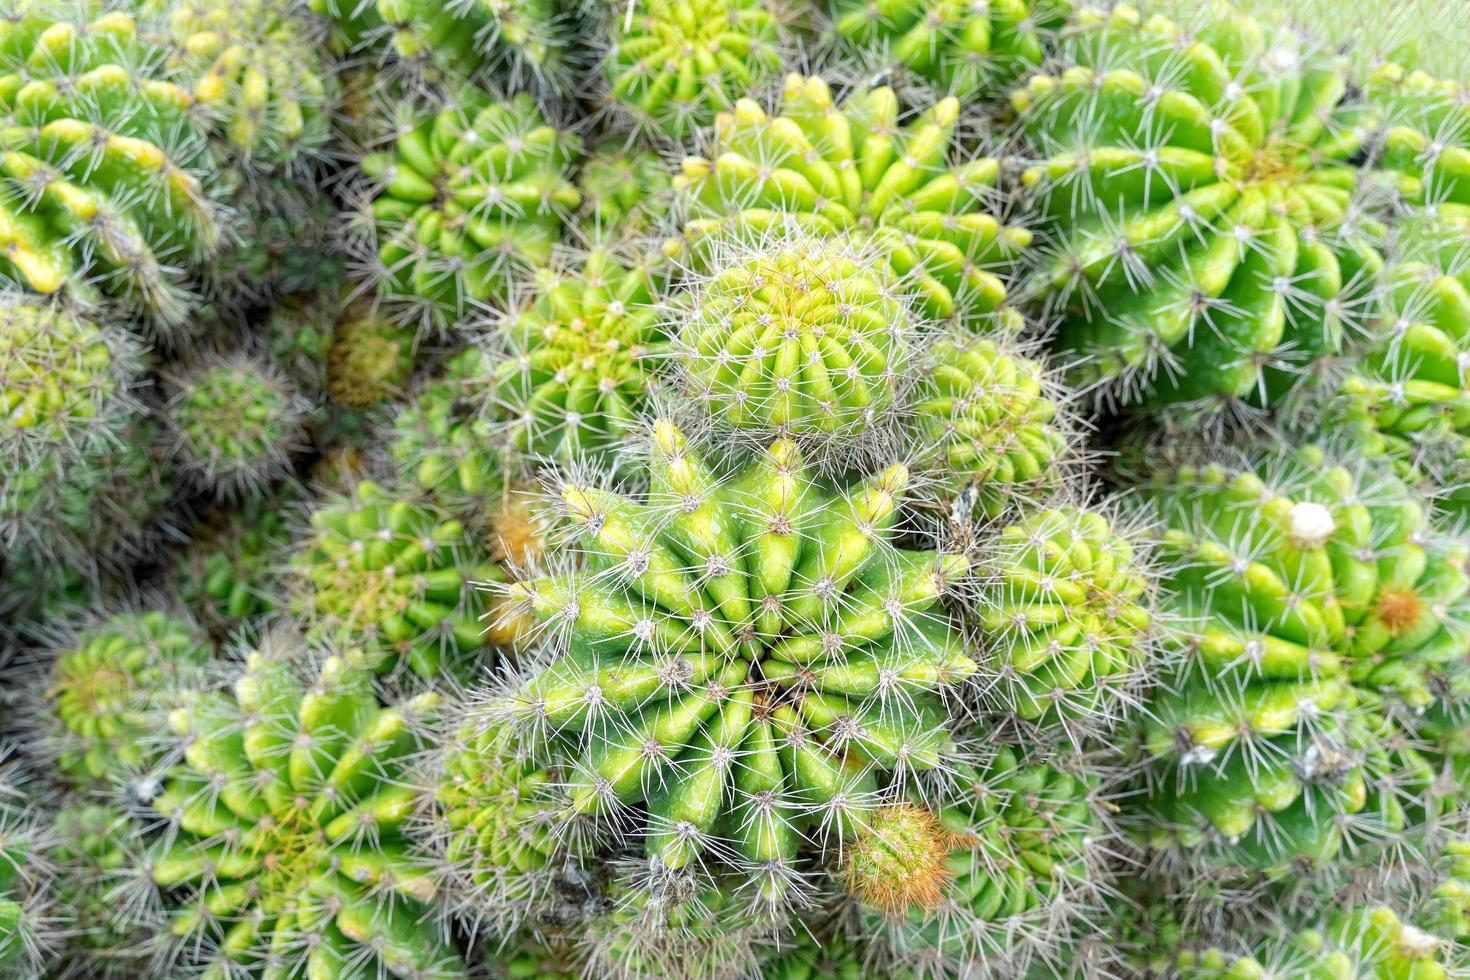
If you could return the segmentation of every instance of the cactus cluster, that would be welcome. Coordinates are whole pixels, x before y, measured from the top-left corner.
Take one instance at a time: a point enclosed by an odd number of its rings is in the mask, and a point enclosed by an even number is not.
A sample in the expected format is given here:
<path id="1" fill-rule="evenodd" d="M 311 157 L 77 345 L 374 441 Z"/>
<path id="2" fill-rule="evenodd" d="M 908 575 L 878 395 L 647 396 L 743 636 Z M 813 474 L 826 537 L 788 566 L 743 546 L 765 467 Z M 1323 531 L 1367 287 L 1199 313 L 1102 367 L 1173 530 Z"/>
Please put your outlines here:
<path id="1" fill-rule="evenodd" d="M 0 978 L 211 980 L 717 980 L 1450 979 L 1470 972 L 1470 24 L 1470 11 L 1428 0 L 39 0 L 0 0 Z"/>

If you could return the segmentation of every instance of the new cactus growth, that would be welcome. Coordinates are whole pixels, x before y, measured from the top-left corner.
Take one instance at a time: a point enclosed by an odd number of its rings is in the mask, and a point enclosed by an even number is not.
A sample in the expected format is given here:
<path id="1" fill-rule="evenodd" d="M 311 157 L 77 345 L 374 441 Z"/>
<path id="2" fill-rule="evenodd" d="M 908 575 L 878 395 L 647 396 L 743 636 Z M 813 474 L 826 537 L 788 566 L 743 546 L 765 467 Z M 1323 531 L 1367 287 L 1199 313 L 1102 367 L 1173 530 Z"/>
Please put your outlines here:
<path id="1" fill-rule="evenodd" d="M 1354 109 L 1344 104 L 1349 82 L 1337 60 L 1290 30 L 1218 4 L 1198 29 L 1120 5 L 1108 13 L 1083 8 L 1064 32 L 1059 69 L 1035 75 L 1010 98 L 1025 131 L 1045 160 L 1026 169 L 1022 182 L 1038 194 L 1040 212 L 1055 224 L 1057 245 L 1035 279 L 1064 317 L 1057 340 L 1080 386 L 1105 382 L 1108 396 L 1125 402 L 1184 403 L 1212 409 L 1241 398 L 1271 405 L 1315 359 L 1335 356 L 1371 313 L 1374 279 L 1382 263 L 1373 223 L 1357 193 L 1358 169 L 1352 162 L 1366 135 Z"/>
<path id="2" fill-rule="evenodd" d="M 958 770 L 952 798 L 935 811 L 914 802 L 900 802 L 880 809 L 862 825 L 842 857 L 841 878 L 860 908 L 865 933 L 875 940 L 887 961 L 920 977 L 1023 975 L 1035 957 L 1038 967 L 1061 954 L 1060 925 L 1084 909 L 1097 882 L 1094 864 L 1104 830 L 1090 778 L 1066 766 L 1029 760 L 1012 748 L 1002 747 L 980 766 L 968 764 Z"/>
<path id="3" fill-rule="evenodd" d="M 331 118 L 339 98 L 336 79 L 324 60 L 324 33 L 318 22 L 285 0 L 179 0 L 166 13 L 168 41 L 173 47 L 172 60 L 189 85 L 195 102 L 206 111 L 226 155 L 239 161 L 248 170 L 307 171 L 309 162 L 322 153 L 331 135 Z"/>
<path id="4" fill-rule="evenodd" d="M 1399 828 L 1424 808 L 1433 770 L 1414 748 L 1414 732 L 1401 726 L 1434 700 L 1433 678 L 1462 655 L 1469 579 L 1462 546 L 1435 533 L 1424 501 L 1382 467 L 1338 462 L 1318 447 L 1181 470 L 1155 488 L 1160 555 L 1185 664 L 1154 698 L 1143 726 L 1144 752 L 1156 768 L 1149 808 L 1191 850 L 1210 843 L 1223 845 L 1225 858 L 1270 872 L 1284 870 L 1292 859 L 1329 860 L 1354 839 Z"/>
<path id="5" fill-rule="evenodd" d="M 354 304 L 346 307 L 332 328 L 330 345 L 325 358 L 325 386 L 328 397 L 337 404 L 355 410 L 369 409 L 405 391 L 415 363 L 416 344 L 413 333 L 362 304 Z"/>
<path id="6" fill-rule="evenodd" d="M 999 309 L 1007 294 L 1001 275 L 1032 238 L 1025 229 L 1005 227 L 991 212 L 990 202 L 1001 169 L 997 160 L 984 157 L 961 159 L 957 144 L 958 99 L 943 98 L 906 125 L 901 125 L 898 97 L 887 87 L 855 92 L 838 108 L 825 80 L 792 74 L 786 77 L 781 111 L 773 118 L 747 98 L 717 118 L 708 157 L 686 157 L 674 182 L 686 213 L 684 234 L 696 250 L 706 239 L 739 235 L 760 237 L 798 228 L 814 236 L 859 233 L 876 254 L 887 255 L 894 272 L 907 283 L 925 315 L 935 319 L 978 316 Z"/>
<path id="7" fill-rule="evenodd" d="M 467 670 L 484 644 L 484 626 L 479 620 L 486 607 L 475 584 L 498 580 L 502 576 L 457 520 L 443 518 L 429 503 L 396 497 L 378 484 L 363 480 L 352 496 L 328 500 L 310 515 L 311 531 L 289 564 L 296 580 L 290 605 L 311 636 L 334 641 L 350 658 L 378 671 L 401 664 L 424 678 Z"/>
<path id="8" fill-rule="evenodd" d="M 215 694 L 173 714 L 170 727 L 187 742 L 186 756 L 153 806 L 170 824 L 152 864 L 154 880 L 167 891 L 175 912 L 170 926 L 182 960 L 217 976 L 276 969 L 287 975 L 334 976 L 356 968 L 398 977 L 459 978 L 466 970 L 457 950 L 429 913 L 438 892 L 432 869 L 414 854 L 402 830 L 416 803 L 405 770 L 439 704 L 432 692 L 384 707 L 374 690 L 371 675 L 331 656 L 303 676 L 287 651 L 251 651 L 231 693 Z"/>
<path id="9" fill-rule="evenodd" d="M 446 328 L 500 296 L 506 286 L 548 262 L 563 225 L 580 204 L 580 195 L 567 176 L 578 147 L 576 140 L 547 124 L 533 101 L 525 94 L 503 102 L 477 89 L 464 89 L 451 101 L 430 114 L 406 121 L 390 151 L 371 154 L 362 161 L 363 172 L 378 185 L 369 209 L 377 240 L 376 270 L 379 293 L 425 325 Z"/>
<path id="10" fill-rule="evenodd" d="M 968 0 L 830 0 L 835 31 L 863 62 L 898 66 L 943 93 L 968 100 L 990 96 L 1028 69 L 1042 65 L 1049 35 L 1066 21 L 1070 0 L 991 0 L 979 4 Z"/>
<path id="11" fill-rule="evenodd" d="M 245 353 L 236 352 L 208 359 L 169 378 L 172 393 L 167 406 L 180 471 L 202 488 L 220 497 L 253 497 L 290 469 L 291 454 L 304 448 L 308 405 L 282 371 L 268 361 Z"/>
<path id="12" fill-rule="evenodd" d="M 1060 422 L 1056 397 L 1039 363 L 990 338 L 942 339 L 926 350 L 917 373 L 920 379 L 907 414 L 912 420 L 913 441 L 924 448 L 916 465 L 922 474 L 940 481 L 952 495 L 974 494 L 974 508 L 985 518 L 997 519 L 1010 504 L 1057 486 L 1061 480 L 1061 463 L 1069 442 Z"/>
<path id="13" fill-rule="evenodd" d="M 1003 706 L 1026 720 L 1098 722 L 1116 717 L 1137 695 L 1137 684 L 1152 658 L 1150 576 L 1132 534 L 1105 513 L 1069 506 L 1037 511 L 1006 527 L 984 549 L 991 575 L 981 588 L 977 620 L 988 659 L 981 662 L 986 704 Z"/>
<path id="14" fill-rule="evenodd" d="M 538 271 L 533 299 L 523 308 L 502 316 L 497 329 L 506 353 L 495 367 L 496 397 L 510 421 L 510 441 L 521 452 L 568 462 L 625 445 L 647 410 L 656 370 L 671 348 L 657 303 L 668 281 L 666 265 L 653 255 L 622 255 L 612 249 L 594 248 L 576 268 L 554 267 Z"/>
<path id="15" fill-rule="evenodd" d="M 170 711 L 198 695 L 207 682 L 207 668 L 214 651 L 206 634 L 190 619 L 157 610 L 117 613 L 83 630 L 57 650 L 46 694 L 54 724 L 49 749 L 59 771 L 83 783 L 121 782 L 134 775 L 147 775 L 159 764 L 167 761 L 171 745 L 163 724 Z"/>
<path id="16" fill-rule="evenodd" d="M 883 779 L 943 767 L 950 742 L 941 697 L 976 670 L 941 604 L 969 568 L 963 555 L 898 548 L 898 508 L 909 479 L 903 466 L 892 466 L 855 486 L 824 489 L 804 469 L 794 446 L 784 439 L 728 476 L 712 471 L 671 423 L 659 420 L 653 427 L 645 497 L 632 497 L 576 482 L 562 483 L 561 496 L 590 568 L 510 585 L 507 591 L 537 618 L 557 657 L 506 693 L 504 712 L 514 723 L 544 734 L 566 748 L 569 812 L 606 819 L 641 803 L 650 813 L 645 850 L 656 866 L 677 871 L 716 856 L 728 856 L 755 876 L 754 892 L 770 903 L 786 898 L 803 836 L 848 832 L 856 816 L 876 804 Z"/>
<path id="17" fill-rule="evenodd" d="M 914 283 L 895 276 L 884 261 L 883 253 L 863 248 L 854 240 L 795 237 L 764 248 L 732 250 L 729 259 L 715 261 L 710 277 L 695 290 L 681 315 L 679 356 L 689 389 L 716 427 L 749 430 L 759 437 L 852 434 L 873 429 L 897 412 L 921 321 L 907 300 Z"/>
<path id="18" fill-rule="evenodd" d="M 767 83 L 774 81 L 781 66 L 781 32 L 768 0 L 696 0 L 690 4 L 669 0 L 645 0 L 630 9 L 631 16 L 613 6 L 608 10 L 610 43 L 603 65 L 615 105 L 630 116 L 634 127 L 682 143 L 740 99 L 758 94 Z"/>
<path id="19" fill-rule="evenodd" d="M 82 300 L 112 296 L 159 328 L 180 327 L 191 308 L 184 271 L 210 257 L 221 235 L 215 207 L 203 182 L 210 160 L 204 130 L 190 114 L 191 96 L 168 78 L 163 63 L 167 51 L 141 38 L 133 17 L 122 11 L 99 13 L 86 3 L 42 2 L 12 5 L 0 26 L 0 115 L 8 133 L 0 176 L 5 186 L 3 216 L 10 233 L 2 263 L 4 276 L 21 288 L 45 295 L 63 294 Z"/>

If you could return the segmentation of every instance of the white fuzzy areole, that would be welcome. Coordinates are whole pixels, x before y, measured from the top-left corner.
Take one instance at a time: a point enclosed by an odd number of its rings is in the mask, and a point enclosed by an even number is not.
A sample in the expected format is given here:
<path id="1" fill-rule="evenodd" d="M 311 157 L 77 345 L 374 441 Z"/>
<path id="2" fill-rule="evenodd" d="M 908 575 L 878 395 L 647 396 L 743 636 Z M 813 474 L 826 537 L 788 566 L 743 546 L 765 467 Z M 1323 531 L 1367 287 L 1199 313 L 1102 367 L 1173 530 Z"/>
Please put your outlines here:
<path id="1" fill-rule="evenodd" d="M 1288 538 L 1294 546 L 1305 549 L 1322 547 L 1335 531 L 1336 525 L 1331 513 L 1325 506 L 1312 502 L 1301 502 L 1294 505 L 1291 511 Z"/>

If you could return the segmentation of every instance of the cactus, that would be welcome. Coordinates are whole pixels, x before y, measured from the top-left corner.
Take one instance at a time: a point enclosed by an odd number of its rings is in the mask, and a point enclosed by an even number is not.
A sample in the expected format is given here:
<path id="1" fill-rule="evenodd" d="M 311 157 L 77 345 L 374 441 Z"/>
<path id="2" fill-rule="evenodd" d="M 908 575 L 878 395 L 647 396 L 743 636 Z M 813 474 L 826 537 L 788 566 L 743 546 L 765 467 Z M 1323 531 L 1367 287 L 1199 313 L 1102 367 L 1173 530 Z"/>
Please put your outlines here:
<path id="1" fill-rule="evenodd" d="M 873 938 L 896 968 L 923 977 L 1025 975 L 1027 967 L 1048 962 L 1063 953 L 1062 927 L 1083 914 L 1097 884 L 1094 866 L 1104 830 L 1091 777 L 1079 774 L 1082 767 L 1033 761 L 1004 746 L 981 765 L 968 764 L 957 771 L 952 800 L 935 811 L 917 803 L 901 802 L 882 808 L 863 824 L 842 856 L 841 879 L 859 906 L 863 933 Z"/>
<path id="2" fill-rule="evenodd" d="M 679 357 L 687 386 L 714 426 L 746 431 L 765 441 L 775 436 L 852 435 L 877 429 L 895 416 L 902 402 L 912 349 L 917 345 L 920 318 L 906 299 L 916 283 L 894 276 L 879 253 L 852 240 L 796 237 L 756 249 L 732 248 L 729 257 L 713 261 L 711 276 L 694 290 L 679 317 Z"/>
<path id="3" fill-rule="evenodd" d="M 377 240 L 375 267 L 380 295 L 401 307 L 409 318 L 439 329 L 453 325 L 479 307 L 498 298 L 507 285 L 548 262 L 563 225 L 580 204 L 580 195 L 566 175 L 579 149 L 578 141 L 547 124 L 527 94 L 503 102 L 480 90 L 467 89 L 434 112 L 405 122 L 391 151 L 370 154 L 362 162 L 363 173 L 378 186 L 369 209 Z"/>
<path id="4" fill-rule="evenodd" d="M 1000 169 L 998 161 L 983 156 L 960 161 L 956 130 L 960 102 L 951 96 L 932 105 L 908 125 L 900 125 L 899 99 L 886 87 L 856 92 L 837 108 L 824 79 L 787 75 L 780 114 L 772 119 L 754 101 L 743 99 L 717 118 L 708 157 L 686 157 L 674 184 L 686 214 L 684 236 L 698 253 L 704 240 L 736 234 L 760 237 L 798 227 L 812 235 L 860 233 L 876 254 L 888 255 L 895 273 L 910 282 L 924 314 L 933 319 L 972 318 L 1000 309 L 1007 294 L 1001 274 L 1032 238 L 1025 229 L 1004 227 L 989 211 Z"/>
<path id="5" fill-rule="evenodd" d="M 439 504 L 455 514 L 471 518 L 482 514 L 487 501 L 500 495 L 511 446 L 499 430 L 492 403 L 495 371 L 503 366 L 485 346 L 473 346 L 452 358 L 441 373 L 394 415 L 389 452 L 401 482 L 426 490 Z"/>
<path id="6" fill-rule="evenodd" d="M 18 977 L 41 976 L 42 967 L 49 962 L 58 943 L 57 926 L 48 916 L 51 869 L 44 857 L 49 838 L 44 818 L 37 811 L 7 800 L 0 807 L 0 972 Z"/>
<path id="7" fill-rule="evenodd" d="M 998 0 L 978 4 L 963 0 L 830 0 L 834 30 L 860 61 L 904 68 L 920 81 L 967 102 L 988 97 L 1015 81 L 1024 71 L 1042 65 L 1049 36 L 1064 24 L 1071 4 L 1068 0 Z"/>
<path id="8" fill-rule="evenodd" d="M 1137 700 L 1137 686 L 1151 663 L 1151 576 L 1135 546 L 1134 535 L 1103 512 L 1068 506 L 1032 512 L 1004 529 L 983 550 L 992 573 L 981 587 L 978 623 L 989 657 L 980 664 L 986 703 L 1002 705 L 1026 721 L 1044 720 L 1050 725 L 1078 720 L 1088 724 L 1115 719 L 1122 708 Z"/>
<path id="9" fill-rule="evenodd" d="M 214 633 L 228 633 L 245 623 L 258 619 L 286 606 L 286 577 L 280 563 L 289 546 L 292 528 L 291 510 L 301 505 L 304 494 L 295 486 L 288 483 L 280 493 L 247 501 L 235 509 L 218 509 L 196 528 L 175 572 L 180 598 Z"/>
<path id="10" fill-rule="evenodd" d="M 629 117 L 634 129 L 682 144 L 740 99 L 758 94 L 762 87 L 775 80 L 781 65 L 782 30 L 767 0 L 696 0 L 690 4 L 669 0 L 646 0 L 626 10 L 609 9 L 609 47 L 603 63 L 614 106 Z"/>
<path id="11" fill-rule="evenodd" d="M 510 418 L 510 445 L 523 452 L 568 462 L 624 446 L 648 408 L 658 362 L 668 357 L 671 348 L 657 304 L 668 280 L 664 264 L 655 258 L 600 248 L 592 250 L 577 268 L 555 267 L 538 271 L 534 296 L 524 307 L 501 317 L 497 329 L 506 354 L 494 367 L 495 391 L 502 412 Z"/>
<path id="12" fill-rule="evenodd" d="M 332 329 L 330 345 L 326 353 L 325 389 L 328 397 L 337 404 L 353 410 L 366 410 L 402 394 L 406 389 L 415 364 L 416 345 L 412 331 L 407 330 L 362 304 L 350 304 L 343 309 Z"/>
<path id="13" fill-rule="evenodd" d="M 172 47 L 171 61 L 190 88 L 196 104 L 205 110 L 225 154 L 250 172 L 277 171 L 296 173 L 309 170 L 309 163 L 323 153 L 331 136 L 331 119 L 339 98 L 336 81 L 324 58 L 324 26 L 286 0 L 178 0 L 166 11 L 166 44 Z"/>
<path id="14" fill-rule="evenodd" d="M 973 498 L 972 509 L 993 520 L 1019 498 L 1033 497 L 1060 484 L 1068 439 L 1060 423 L 1057 399 L 1038 362 L 1020 355 L 1000 340 L 985 338 L 942 339 L 927 350 L 918 370 L 919 386 L 907 415 L 911 421 L 911 442 L 924 448 L 915 466 L 921 475 L 941 482 L 952 496 Z"/>
<path id="15" fill-rule="evenodd" d="M 335 237 L 336 205 L 319 185 L 323 178 L 312 176 L 303 179 L 281 174 L 258 175 L 249 180 L 235 167 L 220 177 L 233 210 L 235 233 L 204 271 L 212 292 L 233 303 L 251 303 L 272 300 L 287 294 L 307 292 L 341 278 L 346 260 Z"/>
<path id="16" fill-rule="evenodd" d="M 393 57 L 417 74 L 444 81 L 489 75 L 505 79 L 515 90 L 531 85 L 551 93 L 570 84 L 583 60 L 575 38 L 568 35 L 578 20 L 577 5 L 543 0 L 474 0 L 447 5 L 427 0 L 376 0 L 375 15 L 388 29 Z M 348 6 L 339 0 L 313 0 L 314 4 Z"/>
<path id="17" fill-rule="evenodd" d="M 168 713 L 197 695 L 207 685 L 207 667 L 215 651 L 206 634 L 189 618 L 158 610 L 116 613 L 82 629 L 57 649 L 46 694 L 48 713 L 55 722 L 49 751 L 59 772 L 83 784 L 117 783 L 137 774 L 145 775 L 168 759 L 170 745 L 162 730 Z"/>
<path id="18" fill-rule="evenodd" d="M 402 664 L 424 678 L 464 671 L 485 643 L 479 618 L 486 608 L 475 584 L 498 580 L 502 576 L 476 543 L 467 539 L 461 522 L 442 518 L 430 504 L 398 498 L 375 482 L 363 480 L 352 495 L 323 502 L 311 515 L 311 531 L 291 560 L 290 569 L 295 578 L 289 609 L 306 625 L 309 636 L 336 642 L 352 661 L 380 671 Z"/>
<path id="19" fill-rule="evenodd" d="M 1470 206 L 1470 99 L 1465 82 L 1439 79 L 1421 70 L 1390 61 L 1378 66 L 1366 81 L 1366 99 L 1383 119 L 1379 166 L 1396 180 L 1397 189 L 1404 198 L 1421 205 L 1456 204 Z"/>
<path id="20" fill-rule="evenodd" d="M 217 211 L 202 181 L 212 164 L 201 125 L 190 115 L 189 93 L 167 79 L 164 50 L 141 39 L 134 18 L 120 10 L 96 15 L 92 5 L 58 2 L 13 4 L 0 32 L 0 106 L 9 135 L 4 163 L 4 221 L 11 231 L 2 274 L 20 288 L 47 295 L 61 293 L 85 302 L 111 296 L 158 328 L 180 327 L 192 308 L 185 271 L 209 258 L 221 237 Z"/>
<path id="21" fill-rule="evenodd" d="M 1076 365 L 1071 378 L 1079 387 L 1102 384 L 1104 397 L 1127 404 L 1179 404 L 1211 412 L 1240 402 L 1271 406 L 1320 358 L 1337 356 L 1372 313 L 1374 280 L 1383 262 L 1376 241 L 1381 231 L 1357 193 L 1358 171 L 1351 159 L 1361 147 L 1364 128 L 1345 98 L 1349 83 L 1338 60 L 1282 27 L 1215 3 L 1197 29 L 1120 4 L 1110 13 L 1081 9 L 1065 33 L 1057 69 L 1035 75 L 1010 98 L 1024 130 L 1044 159 L 1022 174 L 1042 213 L 1056 228 L 1057 244 L 1033 283 L 1063 315 L 1057 346 Z"/>
<path id="22" fill-rule="evenodd" d="M 1376 450 L 1388 453 L 1407 479 L 1426 469 L 1452 486 L 1470 467 L 1470 403 L 1465 372 L 1470 339 L 1470 207 L 1445 203 L 1434 211 L 1405 218 L 1398 230 L 1398 250 L 1389 267 L 1382 315 L 1373 325 L 1363 353 L 1341 383 L 1342 413 Z"/>
<path id="23" fill-rule="evenodd" d="M 1143 751 L 1154 767 L 1148 803 L 1159 836 L 1174 835 L 1189 853 L 1211 856 L 1201 845 L 1219 845 L 1226 860 L 1277 875 L 1294 861 L 1325 862 L 1359 839 L 1396 832 L 1423 814 L 1434 775 L 1406 722 L 1434 701 L 1434 675 L 1457 662 L 1466 630 L 1467 579 L 1464 547 L 1435 533 L 1423 500 L 1385 469 L 1368 462 L 1344 464 L 1318 446 L 1177 471 L 1159 481 L 1152 492 L 1161 533 L 1159 554 L 1184 664 L 1154 697 L 1143 725 Z"/>
<path id="24" fill-rule="evenodd" d="M 459 978 L 466 970 L 450 938 L 429 913 L 438 892 L 431 868 L 413 854 L 402 828 L 416 803 L 405 773 L 408 758 L 423 745 L 421 728 L 437 713 L 438 696 L 429 692 L 390 706 L 381 705 L 369 675 L 332 656 L 300 675 L 301 650 L 279 649 L 250 651 L 231 694 L 215 694 L 170 717 L 171 728 L 187 743 L 184 759 L 153 806 L 170 824 L 151 868 L 175 912 L 170 926 L 181 962 L 205 968 L 205 975 L 225 976 L 269 967 L 291 975 L 325 975 L 351 968 L 401 977 Z"/>
<path id="25" fill-rule="evenodd" d="M 809 927 L 798 926 L 793 937 L 771 953 L 761 967 L 761 976 L 766 980 L 865 980 L 870 974 L 862 951 L 839 932 L 834 933 L 827 930 L 811 931 Z M 894 980 L 913 980 L 911 972 L 891 969 L 884 974 Z"/>
<path id="26" fill-rule="evenodd" d="M 620 241 L 648 235 L 662 222 L 672 207 L 672 177 L 662 159 L 651 151 L 625 147 L 619 143 L 606 143 L 590 151 L 579 172 L 577 185 L 582 197 L 582 209 L 578 223 L 584 235 L 595 241 Z"/>
<path id="27" fill-rule="evenodd" d="M 651 490 L 641 500 L 577 482 L 563 483 L 560 496 L 592 568 L 511 584 L 504 590 L 541 623 L 542 640 L 562 656 L 536 667 L 505 694 L 503 712 L 514 724 L 545 733 L 567 749 L 569 812 L 605 819 L 643 803 L 651 814 L 645 848 L 655 867 L 677 872 L 714 856 L 731 857 L 750 872 L 752 894 L 775 906 L 789 896 L 802 834 L 843 833 L 879 796 L 879 771 L 901 783 L 907 774 L 943 766 L 949 742 L 941 696 L 976 670 L 940 603 L 969 567 L 963 555 L 897 548 L 897 508 L 909 478 L 903 466 L 891 466 L 857 486 L 827 490 L 814 485 L 791 442 L 783 440 L 726 478 L 710 470 L 670 422 L 654 424 L 646 476 Z"/>
<path id="28" fill-rule="evenodd" d="M 239 351 L 207 358 L 169 377 L 170 398 L 166 407 L 173 434 L 179 470 L 197 486 L 222 498 L 250 498 L 259 496 L 270 483 L 290 471 L 292 453 L 304 449 L 308 405 L 282 371 L 264 359 Z"/>
<path id="29" fill-rule="evenodd" d="M 64 960 L 74 969 L 96 977 L 135 977 L 147 964 L 152 939 L 166 924 L 159 898 L 148 871 L 144 842 L 137 823 L 120 806 L 77 802 L 57 811 L 46 856 L 54 869 L 53 889 L 58 905 L 66 909 L 68 923 Z"/>

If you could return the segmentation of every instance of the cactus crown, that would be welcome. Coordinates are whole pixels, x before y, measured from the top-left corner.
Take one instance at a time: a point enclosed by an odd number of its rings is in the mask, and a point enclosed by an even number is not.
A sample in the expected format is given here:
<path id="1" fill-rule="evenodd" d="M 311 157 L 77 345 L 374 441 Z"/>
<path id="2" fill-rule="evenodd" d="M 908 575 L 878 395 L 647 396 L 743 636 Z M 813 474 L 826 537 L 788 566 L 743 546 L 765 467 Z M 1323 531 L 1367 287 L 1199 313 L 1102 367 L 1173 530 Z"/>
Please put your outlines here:
<path id="1" fill-rule="evenodd" d="M 288 972 L 333 968 L 349 962 L 370 962 L 387 973 L 438 978 L 461 976 L 464 966 L 453 946 L 426 915 L 438 891 L 431 869 L 412 854 L 400 830 L 416 802 L 405 777 L 406 758 L 420 747 L 420 727 L 433 718 L 439 698 L 430 692 L 386 708 L 378 702 L 370 675 L 332 656 L 306 676 L 297 676 L 298 650 L 252 650 L 230 695 L 216 694 L 172 715 L 172 728 L 188 741 L 183 760 L 154 806 L 170 825 L 152 862 L 154 880 L 181 900 L 171 927 L 182 957 L 223 973 L 264 960 L 280 963 Z"/>
<path id="2" fill-rule="evenodd" d="M 777 903 L 787 897 L 803 835 L 842 834 L 894 784 L 912 772 L 942 768 L 947 740 L 941 696 L 975 670 L 940 603 L 961 581 L 969 562 L 961 555 L 898 548 L 898 507 L 909 477 L 903 466 L 892 466 L 857 485 L 829 491 L 814 484 L 790 441 L 779 440 L 756 459 L 724 477 L 709 467 L 672 424 L 662 420 L 653 427 L 647 494 L 642 500 L 574 481 L 561 485 L 567 516 L 588 561 L 586 570 L 543 577 L 507 588 L 538 620 L 558 657 L 517 684 L 504 698 L 507 717 L 568 750 L 570 812 L 603 816 L 645 803 L 650 814 L 646 849 L 657 867 L 690 868 L 705 855 L 728 856 L 757 875 L 761 899 Z"/>
<path id="3" fill-rule="evenodd" d="M 1032 237 L 1024 229 L 1004 227 L 989 211 L 999 173 L 999 161 L 984 157 L 956 160 L 958 99 L 944 98 L 904 125 L 896 94 L 886 86 L 853 93 L 839 108 L 825 80 L 788 74 L 779 113 L 773 117 L 748 98 L 718 116 L 707 156 L 686 157 L 674 182 L 685 212 L 684 236 L 699 256 L 704 241 L 734 235 L 761 237 L 801 230 L 821 237 L 844 231 L 860 232 L 878 255 L 887 255 L 896 275 L 910 279 L 924 315 L 936 320 L 975 318 L 998 310 L 1007 296 L 1002 275 Z"/>

